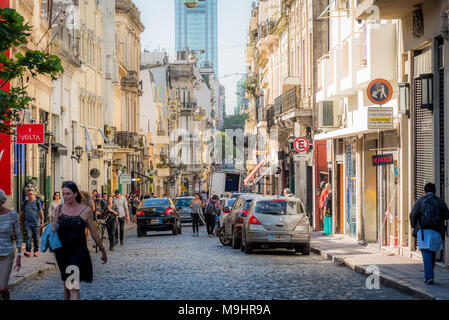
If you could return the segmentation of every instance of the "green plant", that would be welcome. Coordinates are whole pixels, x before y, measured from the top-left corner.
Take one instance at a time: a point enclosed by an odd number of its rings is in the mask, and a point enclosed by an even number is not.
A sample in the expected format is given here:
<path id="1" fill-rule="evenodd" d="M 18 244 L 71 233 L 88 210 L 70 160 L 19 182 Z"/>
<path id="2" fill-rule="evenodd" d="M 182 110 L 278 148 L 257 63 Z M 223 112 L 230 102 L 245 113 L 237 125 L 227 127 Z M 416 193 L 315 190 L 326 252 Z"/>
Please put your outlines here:
<path id="1" fill-rule="evenodd" d="M 49 75 L 52 80 L 56 80 L 64 71 L 59 57 L 37 50 L 26 50 L 24 54 L 19 52 L 13 57 L 7 57 L 8 49 L 22 45 L 27 44 L 27 38 L 30 36 L 31 26 L 25 23 L 23 17 L 13 9 L 7 8 L 0 8 L 0 64 L 2 67 L 0 70 L 0 89 L 4 89 L 6 85 L 12 81 L 21 79 L 28 74 L 35 78 L 39 75 Z M 0 90 L 0 133 L 13 134 L 14 125 L 11 121 L 16 122 L 20 120 L 19 111 L 27 108 L 32 99 L 28 94 L 27 87 L 23 87 L 23 80 L 19 86 L 15 87 L 11 87 L 9 91 Z"/>

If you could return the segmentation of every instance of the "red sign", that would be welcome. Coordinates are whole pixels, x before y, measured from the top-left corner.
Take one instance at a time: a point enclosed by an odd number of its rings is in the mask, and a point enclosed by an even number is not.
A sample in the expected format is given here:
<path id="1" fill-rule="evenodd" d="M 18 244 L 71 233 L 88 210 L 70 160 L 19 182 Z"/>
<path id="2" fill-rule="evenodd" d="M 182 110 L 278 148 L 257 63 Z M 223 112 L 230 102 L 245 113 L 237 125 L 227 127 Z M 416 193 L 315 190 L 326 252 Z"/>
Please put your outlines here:
<path id="1" fill-rule="evenodd" d="M 373 156 L 373 166 L 378 166 L 394 164 L 394 161 L 393 154 L 385 154 L 381 155 L 377 155 Z"/>
<path id="2" fill-rule="evenodd" d="M 294 144 L 294 147 L 297 152 L 306 152 L 309 148 L 310 144 L 307 138 L 301 137 L 299 138 L 297 138 Z"/>
<path id="3" fill-rule="evenodd" d="M 17 144 L 41 144 L 45 143 L 44 124 L 27 124 L 25 125 L 21 125 L 17 127 Z"/>

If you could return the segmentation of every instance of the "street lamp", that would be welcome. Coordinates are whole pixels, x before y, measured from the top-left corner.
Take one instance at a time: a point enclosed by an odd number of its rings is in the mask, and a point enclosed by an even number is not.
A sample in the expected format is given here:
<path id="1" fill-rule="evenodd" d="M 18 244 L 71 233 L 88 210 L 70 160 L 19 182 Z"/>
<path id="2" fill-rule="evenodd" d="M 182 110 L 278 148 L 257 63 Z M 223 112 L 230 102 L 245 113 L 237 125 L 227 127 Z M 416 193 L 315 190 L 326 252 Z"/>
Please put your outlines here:
<path id="1" fill-rule="evenodd" d="M 398 113 L 402 114 L 409 115 L 410 105 L 410 84 L 408 83 L 400 83 L 398 84 L 399 88 L 399 108 Z"/>
<path id="2" fill-rule="evenodd" d="M 422 84 L 421 106 L 421 108 L 430 109 L 428 110 L 433 110 L 433 74 L 421 74 L 419 78 L 421 80 Z"/>
<path id="3" fill-rule="evenodd" d="M 76 147 L 74 152 L 72 152 L 72 154 L 71 158 L 77 161 L 79 165 L 82 156 L 83 154 L 83 148 L 80 146 L 78 146 Z"/>

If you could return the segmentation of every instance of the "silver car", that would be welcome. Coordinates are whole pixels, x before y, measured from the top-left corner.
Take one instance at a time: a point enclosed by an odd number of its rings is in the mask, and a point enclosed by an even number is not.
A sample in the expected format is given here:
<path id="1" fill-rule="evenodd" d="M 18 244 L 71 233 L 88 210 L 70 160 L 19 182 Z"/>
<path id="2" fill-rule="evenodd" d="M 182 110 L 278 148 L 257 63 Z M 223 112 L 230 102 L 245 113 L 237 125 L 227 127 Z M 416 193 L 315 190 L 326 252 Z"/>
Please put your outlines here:
<path id="1" fill-rule="evenodd" d="M 175 205 L 181 218 L 181 222 L 190 222 L 192 221 L 190 204 L 194 197 L 177 197 L 179 198 L 175 198 Z"/>
<path id="2" fill-rule="evenodd" d="M 252 253 L 254 249 L 282 248 L 293 249 L 297 252 L 302 252 L 303 255 L 310 255 L 310 239 L 311 229 L 308 216 L 300 199 L 295 198 L 271 196 L 272 197 L 261 197 L 253 200 L 249 209 L 248 214 L 243 223 L 242 230 L 242 251 L 248 254 Z"/>

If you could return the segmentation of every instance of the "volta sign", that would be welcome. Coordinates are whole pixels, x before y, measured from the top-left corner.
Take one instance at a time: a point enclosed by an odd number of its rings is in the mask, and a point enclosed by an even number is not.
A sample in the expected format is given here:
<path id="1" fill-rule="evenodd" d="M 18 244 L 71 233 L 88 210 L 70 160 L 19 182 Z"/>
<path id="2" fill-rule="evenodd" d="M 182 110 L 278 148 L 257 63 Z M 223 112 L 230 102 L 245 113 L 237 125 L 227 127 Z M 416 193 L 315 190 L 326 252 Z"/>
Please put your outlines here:
<path id="1" fill-rule="evenodd" d="M 45 143 L 44 124 L 27 124 L 25 125 L 21 125 L 17 126 L 17 139 L 16 143 L 19 144 L 41 144 Z"/>
<path id="2" fill-rule="evenodd" d="M 296 151 L 301 153 L 306 152 L 309 148 L 310 144 L 307 138 L 302 137 L 295 139 L 294 147 Z"/>

